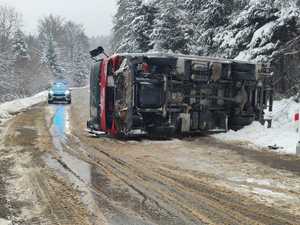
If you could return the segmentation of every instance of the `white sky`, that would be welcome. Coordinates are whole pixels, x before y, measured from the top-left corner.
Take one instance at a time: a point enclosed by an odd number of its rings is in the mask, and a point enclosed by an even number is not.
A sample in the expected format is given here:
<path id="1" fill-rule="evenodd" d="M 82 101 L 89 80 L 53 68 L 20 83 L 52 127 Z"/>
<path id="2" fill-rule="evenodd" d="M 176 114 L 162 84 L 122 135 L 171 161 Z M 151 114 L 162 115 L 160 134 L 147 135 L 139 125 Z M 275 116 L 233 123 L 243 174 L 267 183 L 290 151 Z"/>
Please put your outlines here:
<path id="1" fill-rule="evenodd" d="M 116 0 L 0 0 L 0 4 L 6 4 L 15 7 L 17 11 L 21 13 L 23 17 L 23 23 L 25 32 L 35 33 L 37 26 L 37 21 L 41 18 L 50 14 L 59 15 L 64 17 L 77 23 L 84 25 L 87 35 L 92 36 L 101 35 L 105 35 L 109 33 L 112 28 L 112 22 L 113 16 L 116 10 Z"/>

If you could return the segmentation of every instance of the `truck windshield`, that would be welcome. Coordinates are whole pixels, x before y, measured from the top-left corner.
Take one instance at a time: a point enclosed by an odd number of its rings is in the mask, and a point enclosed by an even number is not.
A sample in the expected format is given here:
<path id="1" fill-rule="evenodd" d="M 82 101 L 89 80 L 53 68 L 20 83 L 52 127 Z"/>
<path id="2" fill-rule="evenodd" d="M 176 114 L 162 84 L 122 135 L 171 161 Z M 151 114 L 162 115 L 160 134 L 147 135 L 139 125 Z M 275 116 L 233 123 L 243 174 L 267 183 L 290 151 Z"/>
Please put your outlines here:
<path id="1" fill-rule="evenodd" d="M 139 107 L 144 108 L 160 108 L 162 105 L 162 84 L 155 84 L 148 82 L 141 82 L 139 85 L 138 97 Z"/>

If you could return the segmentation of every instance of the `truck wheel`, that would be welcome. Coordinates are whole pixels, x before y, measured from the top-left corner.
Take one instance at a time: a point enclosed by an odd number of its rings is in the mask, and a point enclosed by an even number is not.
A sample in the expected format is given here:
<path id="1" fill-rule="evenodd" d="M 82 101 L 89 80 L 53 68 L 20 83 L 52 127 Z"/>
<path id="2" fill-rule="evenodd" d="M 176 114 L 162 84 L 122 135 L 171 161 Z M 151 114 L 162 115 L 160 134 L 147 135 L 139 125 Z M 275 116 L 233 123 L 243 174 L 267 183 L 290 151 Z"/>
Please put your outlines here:
<path id="1" fill-rule="evenodd" d="M 234 131 L 238 131 L 244 128 L 244 126 L 235 125 L 231 125 L 230 129 Z"/>
<path id="2" fill-rule="evenodd" d="M 237 71 L 233 71 L 232 74 L 232 78 L 235 80 L 241 81 L 244 80 L 250 81 L 254 81 L 256 80 L 255 73 L 245 72 Z"/>
<path id="3" fill-rule="evenodd" d="M 256 79 L 256 67 L 254 64 L 242 63 L 233 63 L 232 66 L 232 73 L 231 75 L 233 80 L 246 80 L 255 81 Z"/>
<path id="4" fill-rule="evenodd" d="M 229 128 L 236 131 L 241 129 L 245 126 L 247 126 L 251 124 L 255 119 L 254 115 L 248 115 L 246 116 L 235 116 L 231 118 L 230 117 L 229 124 Z"/>
<path id="5" fill-rule="evenodd" d="M 232 65 L 232 71 L 238 71 L 242 72 L 255 73 L 256 67 L 256 65 L 255 64 L 247 63 L 235 63 L 235 61 Z"/>
<path id="6" fill-rule="evenodd" d="M 155 139 L 168 139 L 174 136 L 176 132 L 176 131 L 175 127 L 169 127 L 159 126 L 161 127 L 157 127 L 149 129 L 148 130 L 149 137 Z"/>

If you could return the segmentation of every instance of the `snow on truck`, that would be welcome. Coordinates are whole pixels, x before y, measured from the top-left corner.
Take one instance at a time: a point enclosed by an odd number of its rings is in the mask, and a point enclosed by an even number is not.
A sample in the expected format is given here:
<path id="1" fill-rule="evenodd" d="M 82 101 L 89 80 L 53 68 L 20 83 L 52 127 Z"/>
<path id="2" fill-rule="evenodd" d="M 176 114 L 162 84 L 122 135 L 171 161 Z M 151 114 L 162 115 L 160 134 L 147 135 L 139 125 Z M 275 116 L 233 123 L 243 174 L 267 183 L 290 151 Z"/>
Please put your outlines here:
<path id="1" fill-rule="evenodd" d="M 91 70 L 90 83 L 90 119 L 87 123 L 88 129 L 92 132 L 104 132 L 114 136 L 149 135 L 155 135 L 166 136 L 187 133 L 195 133 L 219 129 L 226 131 L 230 129 L 237 130 L 255 121 L 266 122 L 264 115 L 266 110 L 272 111 L 273 93 L 271 80 L 272 74 L 268 65 L 231 60 L 196 56 L 169 54 L 144 53 L 146 54 L 116 54 L 112 56 L 96 60 Z M 90 52 L 93 59 L 105 51 L 100 47 Z M 272 120 L 268 120 L 270 126 Z"/>

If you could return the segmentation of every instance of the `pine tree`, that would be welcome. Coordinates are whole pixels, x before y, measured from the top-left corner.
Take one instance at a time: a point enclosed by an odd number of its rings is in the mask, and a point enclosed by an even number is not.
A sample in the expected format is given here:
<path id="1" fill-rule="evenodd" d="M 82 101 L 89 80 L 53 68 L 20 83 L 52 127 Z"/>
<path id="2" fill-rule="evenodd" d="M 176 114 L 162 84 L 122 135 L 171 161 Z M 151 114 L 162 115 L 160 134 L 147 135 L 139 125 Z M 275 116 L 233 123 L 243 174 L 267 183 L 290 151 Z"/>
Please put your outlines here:
<path id="1" fill-rule="evenodd" d="M 27 58 L 29 56 L 28 53 L 28 47 L 26 42 L 25 41 L 25 36 L 23 32 L 19 29 L 18 29 L 15 34 L 14 36 L 13 47 L 13 51 L 16 57 L 19 58 L 17 57 Z"/>
<path id="2" fill-rule="evenodd" d="M 134 29 L 135 25 L 138 21 L 137 19 L 139 15 L 138 14 L 142 5 L 142 0 L 119 0 L 118 3 L 118 9 L 117 13 L 115 17 L 114 26 L 113 49 L 114 51 L 119 52 L 134 52 L 139 51 L 136 41 Z"/>
<path id="3" fill-rule="evenodd" d="M 70 83 L 70 85 L 77 85 L 85 84 L 85 80 L 88 78 L 89 68 L 89 58 L 88 53 L 89 49 L 89 42 L 88 38 L 85 34 L 83 26 L 75 23 L 71 21 L 67 21 L 63 18 L 50 15 L 40 21 L 39 28 L 39 40 L 41 44 L 42 56 L 42 61 L 51 68 L 53 74 L 55 79 L 62 79 Z"/>
<path id="4" fill-rule="evenodd" d="M 232 6 L 227 8 L 228 4 L 232 4 L 232 1 L 222 0 L 213 0 L 209 1 L 201 0 L 187 0 L 184 6 L 186 13 L 187 17 L 186 18 L 188 29 L 186 36 L 189 48 L 189 52 L 195 54 L 206 55 L 210 55 L 212 52 L 214 34 L 217 29 L 216 28 L 226 23 L 227 19 L 227 14 L 229 16 Z"/>
<path id="5" fill-rule="evenodd" d="M 182 24 L 182 17 L 181 12 L 179 9 L 179 5 L 178 0 L 166 0 L 158 3 L 159 7 L 159 10 L 154 21 L 154 25 L 152 33 L 150 36 L 152 41 L 151 44 L 155 50 L 170 50 L 174 52 L 178 51 L 186 54 L 187 50 L 185 35 L 185 27 L 183 22 Z"/>
<path id="6" fill-rule="evenodd" d="M 133 31 L 131 37 L 131 38 L 135 40 L 133 42 L 136 46 L 137 51 L 142 52 L 146 52 L 152 49 L 151 43 L 150 36 L 153 30 L 153 25 L 155 17 L 155 14 L 157 11 L 156 7 L 152 4 L 142 4 L 137 10 L 136 17 L 132 22 L 131 26 Z"/>
<path id="7" fill-rule="evenodd" d="M 255 1 L 241 1 L 241 3 L 234 5 L 242 7 L 240 9 L 233 11 L 229 18 L 228 25 L 218 28 L 219 32 L 214 35 L 213 42 L 214 47 L 213 49 L 214 53 L 220 56 L 249 60 L 254 59 L 257 61 L 264 62 L 269 61 L 270 58 L 279 46 L 296 37 L 299 33 L 297 26 L 299 19 L 300 12 L 299 7 L 296 6 L 295 1 L 283 1 L 261 0 Z"/>
<path id="8" fill-rule="evenodd" d="M 85 55 L 85 54 L 81 52 L 77 54 L 74 61 L 74 68 L 73 81 L 75 84 L 75 86 L 81 86 L 85 85 L 87 80 L 88 76 L 89 69 L 87 61 L 87 55 Z"/>
<path id="9" fill-rule="evenodd" d="M 65 56 L 61 60 L 65 69 L 65 75 L 70 83 L 72 83 L 76 86 L 84 85 L 88 77 L 89 71 L 89 58 L 88 54 L 89 46 L 89 38 L 85 35 L 84 30 L 82 26 L 70 21 L 64 25 L 65 34 L 63 40 L 63 45 L 64 47 L 63 52 L 63 56 Z"/>
<path id="10" fill-rule="evenodd" d="M 89 68 L 90 64 L 89 61 L 89 57 L 87 49 L 89 49 L 89 42 L 88 38 L 84 33 L 82 29 L 82 32 L 78 34 L 77 35 L 76 39 L 76 43 L 74 51 L 72 79 L 76 86 L 82 86 L 86 84 L 87 79 L 89 75 Z"/>
<path id="11" fill-rule="evenodd" d="M 141 3 L 141 0 L 119 0 L 118 4 L 119 8 L 115 18 L 114 37 L 114 44 L 115 48 L 122 52 L 145 51 L 149 49 L 161 50 L 186 53 L 191 54 L 206 55 L 231 58 L 248 59 L 255 59 L 259 61 L 267 61 L 277 49 L 285 43 L 299 35 L 299 24 L 300 9 L 298 0 L 277 1 L 269 0 L 254 0 L 256 1 L 242 0 L 155 0 L 147 1 L 146 7 L 144 7 L 145 3 Z M 153 7 L 151 10 L 149 6 Z"/>
<path id="12" fill-rule="evenodd" d="M 64 70 L 59 61 L 58 54 L 58 50 L 57 45 L 55 41 L 51 35 L 45 43 L 43 43 L 43 48 L 42 63 L 48 65 L 51 70 L 53 74 L 56 79 L 64 79 L 63 72 Z"/>

